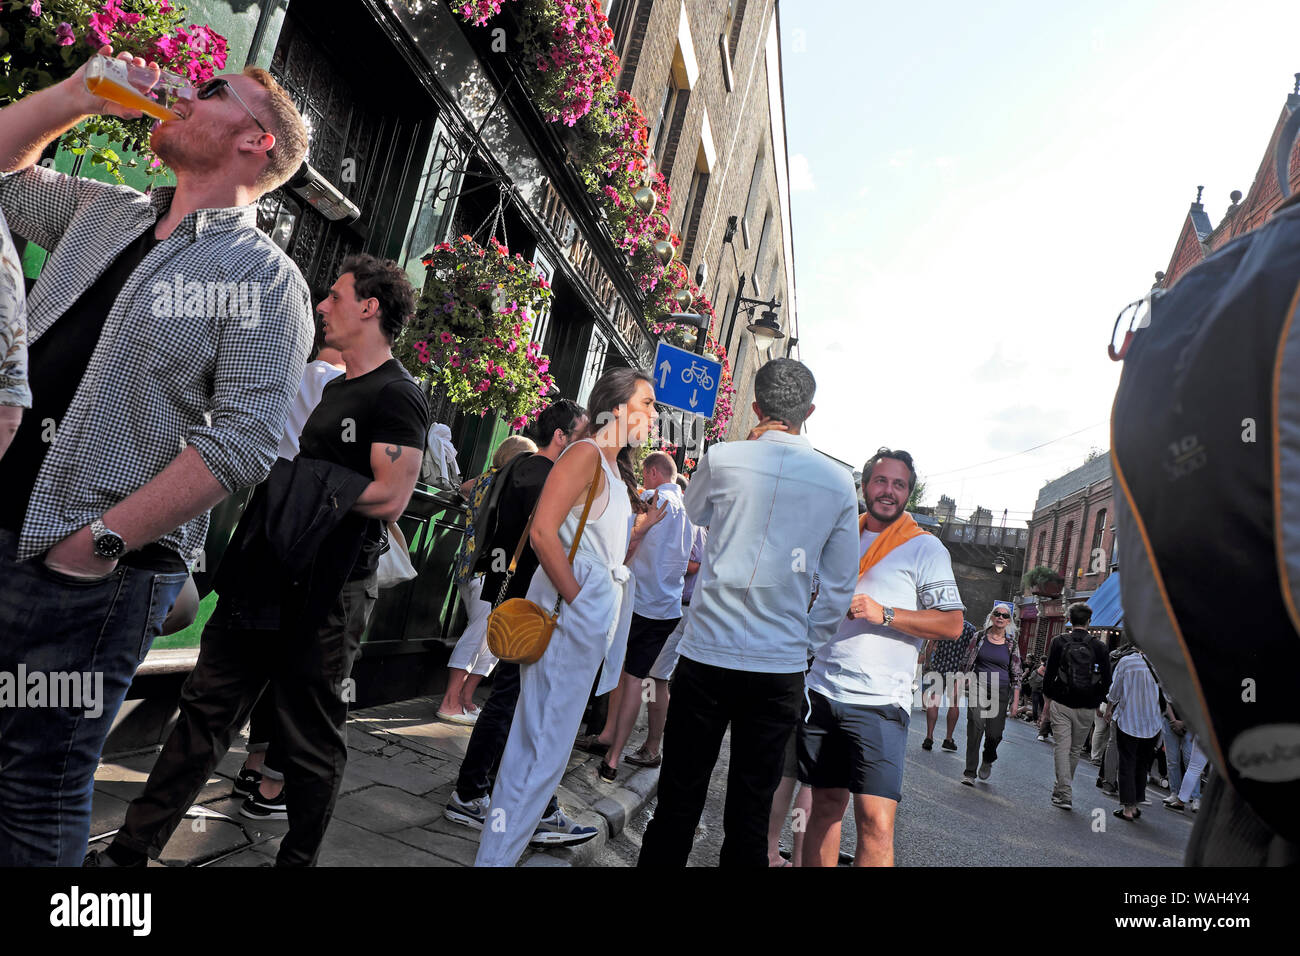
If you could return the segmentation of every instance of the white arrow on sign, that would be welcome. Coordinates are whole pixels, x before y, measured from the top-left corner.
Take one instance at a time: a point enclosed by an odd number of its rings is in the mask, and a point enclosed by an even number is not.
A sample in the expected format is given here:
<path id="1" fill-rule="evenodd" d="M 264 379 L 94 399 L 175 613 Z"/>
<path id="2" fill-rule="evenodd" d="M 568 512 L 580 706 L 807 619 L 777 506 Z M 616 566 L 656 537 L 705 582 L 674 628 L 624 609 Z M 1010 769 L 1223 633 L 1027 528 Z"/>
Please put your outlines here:
<path id="1" fill-rule="evenodd" d="M 660 365 L 661 378 L 659 384 L 659 388 L 665 387 L 667 377 L 671 369 L 669 362 L 665 359 Z"/>
<path id="2" fill-rule="evenodd" d="M 692 395 L 689 401 L 691 408 L 695 408 L 698 403 L 697 397 L 698 393 L 698 390 L 693 389 Z"/>

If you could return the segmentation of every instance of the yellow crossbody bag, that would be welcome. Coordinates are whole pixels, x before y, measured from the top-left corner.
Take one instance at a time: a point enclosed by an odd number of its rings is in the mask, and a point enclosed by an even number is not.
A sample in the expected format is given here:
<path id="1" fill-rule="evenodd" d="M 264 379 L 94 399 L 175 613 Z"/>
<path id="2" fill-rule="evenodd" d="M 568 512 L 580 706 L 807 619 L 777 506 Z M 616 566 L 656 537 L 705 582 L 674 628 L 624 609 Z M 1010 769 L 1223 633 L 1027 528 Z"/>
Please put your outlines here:
<path id="1" fill-rule="evenodd" d="M 503 600 L 525 544 L 528 540 L 537 507 L 536 503 L 517 545 L 487 623 L 487 641 L 490 652 L 501 660 L 513 663 L 528 664 L 536 662 L 546 650 L 555 627 L 563 600 L 558 594 L 554 608 L 550 613 L 534 602 L 521 598 Z M 576 533 L 568 555 L 569 564 L 573 563 L 595 495 L 602 469 L 599 456 L 595 471 Z"/>

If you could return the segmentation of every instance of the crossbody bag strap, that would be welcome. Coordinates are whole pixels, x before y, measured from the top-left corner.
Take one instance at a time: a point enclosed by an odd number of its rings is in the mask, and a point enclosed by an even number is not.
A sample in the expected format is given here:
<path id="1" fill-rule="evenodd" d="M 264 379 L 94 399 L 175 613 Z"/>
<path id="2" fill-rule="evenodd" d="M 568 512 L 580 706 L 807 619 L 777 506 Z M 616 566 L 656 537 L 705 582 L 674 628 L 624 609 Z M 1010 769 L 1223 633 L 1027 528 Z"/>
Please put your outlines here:
<path id="1" fill-rule="evenodd" d="M 593 476 L 576 533 L 571 546 L 568 558 L 570 565 L 573 563 L 597 489 L 602 470 L 602 462 L 598 449 L 598 457 L 595 472 Z M 558 616 L 563 602 L 562 596 L 557 593 L 556 602 L 551 615 L 553 618 Z"/>
<path id="2" fill-rule="evenodd" d="M 494 608 L 504 600 L 504 595 L 515 572 L 525 544 L 529 539 L 531 529 L 540 500 L 540 495 L 534 506 L 514 551 L 504 579 L 493 606 Z M 601 462 L 598 454 L 596 468 L 586 500 L 577 531 L 571 547 L 568 560 L 572 565 L 594 499 L 601 471 Z M 558 600 L 554 613 L 558 614 L 559 606 Z"/>

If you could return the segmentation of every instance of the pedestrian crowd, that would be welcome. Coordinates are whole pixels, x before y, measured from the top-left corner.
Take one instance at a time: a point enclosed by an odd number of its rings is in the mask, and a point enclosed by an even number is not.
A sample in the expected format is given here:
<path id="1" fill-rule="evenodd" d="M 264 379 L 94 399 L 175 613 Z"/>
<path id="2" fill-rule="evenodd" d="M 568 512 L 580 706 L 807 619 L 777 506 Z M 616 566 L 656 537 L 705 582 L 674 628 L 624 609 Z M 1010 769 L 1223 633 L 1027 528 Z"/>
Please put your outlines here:
<path id="1" fill-rule="evenodd" d="M 291 100 L 267 72 L 253 68 L 209 81 L 150 140 L 178 183 L 149 194 L 56 172 L 37 162 L 48 145 L 87 114 L 120 111 L 85 91 L 80 74 L 0 110 L 0 522 L 0 670 L 103 673 L 102 710 L 0 708 L 0 865 L 141 866 L 158 855 L 247 721 L 249 754 L 234 783 L 246 817 L 288 820 L 276 864 L 314 865 L 333 812 L 347 757 L 345 726 L 353 665 L 378 595 L 381 560 L 404 550 L 395 523 L 410 501 L 431 434 L 427 398 L 391 351 L 415 309 L 415 292 L 398 264 L 366 254 L 348 257 L 316 304 L 295 264 L 256 226 L 257 201 L 300 168 L 308 134 Z M 454 573 L 468 623 L 453 652 L 438 718 L 473 728 L 444 816 L 482 833 L 477 865 L 513 866 L 527 847 L 582 843 L 597 835 L 561 809 L 556 792 L 574 746 L 599 755 L 598 779 L 613 783 L 628 766 L 660 768 L 658 800 L 638 864 L 680 867 L 688 862 L 724 736 L 731 733 L 721 865 L 837 865 L 846 808 L 854 808 L 855 865 L 891 865 L 918 658 L 941 676 L 922 747 L 932 751 L 940 703 L 949 702 L 941 750 L 955 751 L 960 697 L 966 697 L 964 785 L 987 784 L 1025 682 L 1033 716 L 1050 726 L 1055 748 L 1054 806 L 1070 809 L 1075 768 L 1088 745 L 1116 786 L 1123 820 L 1140 818 L 1148 765 L 1163 740 L 1176 811 L 1193 803 L 1205 757 L 1139 653 L 1112 662 L 1079 606 L 1043 661 L 1023 665 L 1010 603 L 996 602 L 979 629 L 967 622 L 947 549 L 905 510 L 918 476 L 908 452 L 882 447 L 865 461 L 860 502 L 850 473 L 814 449 L 802 429 L 816 408 L 813 372 L 793 359 L 772 359 L 756 373 L 750 440 L 712 446 L 688 481 L 663 451 L 645 456 L 637 482 L 632 451 L 649 441 L 656 419 L 654 379 L 637 369 L 612 368 L 597 380 L 584 407 L 562 398 L 542 412 L 530 437 L 507 438 L 484 473 L 461 484 L 468 518 Z M 191 568 L 201 555 L 213 506 L 252 489 L 214 577 L 218 600 L 180 698 L 180 716 L 111 844 L 87 854 L 93 778 L 114 718 L 154 638 L 183 626 L 196 613 Z M 494 657 L 487 638 L 493 610 L 511 598 L 560 609 L 548 647 L 528 664 Z M 221 313 L 171 321 L 157 309 L 155 285 L 234 281 L 255 285 L 261 310 L 253 320 Z M 49 252 L 29 297 L 9 230 Z M 799 823 L 788 863 L 778 841 L 792 804 Z M 644 702 L 650 733 L 625 753 Z M 491 692 L 479 708 L 474 692 L 491 673 Z"/>

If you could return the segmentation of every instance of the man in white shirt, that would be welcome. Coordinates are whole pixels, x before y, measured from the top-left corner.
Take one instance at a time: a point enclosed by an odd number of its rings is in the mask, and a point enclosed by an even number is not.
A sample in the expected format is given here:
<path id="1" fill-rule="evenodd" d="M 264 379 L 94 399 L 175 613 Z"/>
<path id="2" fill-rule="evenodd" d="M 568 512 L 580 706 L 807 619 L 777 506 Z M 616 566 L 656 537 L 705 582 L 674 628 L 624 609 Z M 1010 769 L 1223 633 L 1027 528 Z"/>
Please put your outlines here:
<path id="1" fill-rule="evenodd" d="M 1145 787 L 1156 744 L 1163 730 L 1161 717 L 1164 701 L 1153 671 L 1144 654 L 1139 651 L 1124 657 L 1116 664 L 1107 698 L 1112 706 L 1111 713 L 1118 744 L 1118 778 L 1120 799 L 1123 806 L 1113 812 L 1115 816 L 1131 821 L 1142 815 L 1138 805 L 1145 801 Z"/>
<path id="2" fill-rule="evenodd" d="M 946 548 L 937 538 L 924 532 L 904 509 L 917 480 L 910 454 L 883 448 L 864 465 L 863 491 L 868 509 L 859 521 L 858 580 L 848 613 L 831 640 L 819 646 L 807 679 L 811 712 L 799 729 L 799 780 L 812 788 L 813 803 L 804 844 L 804 866 L 835 866 L 838 862 L 841 822 L 852 792 L 857 830 L 856 866 L 893 864 L 894 815 L 901 796 L 904 757 L 918 655 L 925 641 L 959 639 L 963 626 L 962 604 Z"/>
<path id="3" fill-rule="evenodd" d="M 677 626 L 682 616 L 682 596 L 692 542 L 692 525 L 687 517 L 680 488 L 675 481 L 677 471 L 674 459 L 662 452 L 652 452 L 643 462 L 644 500 L 651 501 L 657 492 L 660 507 L 666 510 L 664 517 L 648 530 L 641 541 L 632 545 L 627 562 L 635 580 L 634 605 L 620 687 L 615 695 L 617 706 L 612 708 L 609 747 L 601 772 L 606 779 L 618 768 L 623 749 L 636 721 L 644 695 L 644 686 L 667 639 Z M 656 693 L 661 682 L 655 681 Z"/>
<path id="4" fill-rule="evenodd" d="M 856 571 L 855 496 L 851 474 L 815 450 L 799 430 L 812 411 L 815 379 L 803 363 L 784 358 L 770 360 L 756 374 L 754 409 L 761 421 L 748 441 L 715 445 L 701 461 L 684 498 L 690 522 L 709 528 L 709 535 L 680 644 L 667 720 L 657 809 L 645 835 L 638 866 L 685 866 L 724 734 L 731 727 L 731 754 L 720 865 L 767 867 L 767 821 L 782 770 L 785 743 L 798 716 L 805 667 L 812 648 L 828 639 L 849 607 Z M 821 595 L 810 614 L 808 606 L 814 570 L 820 573 Z"/>

